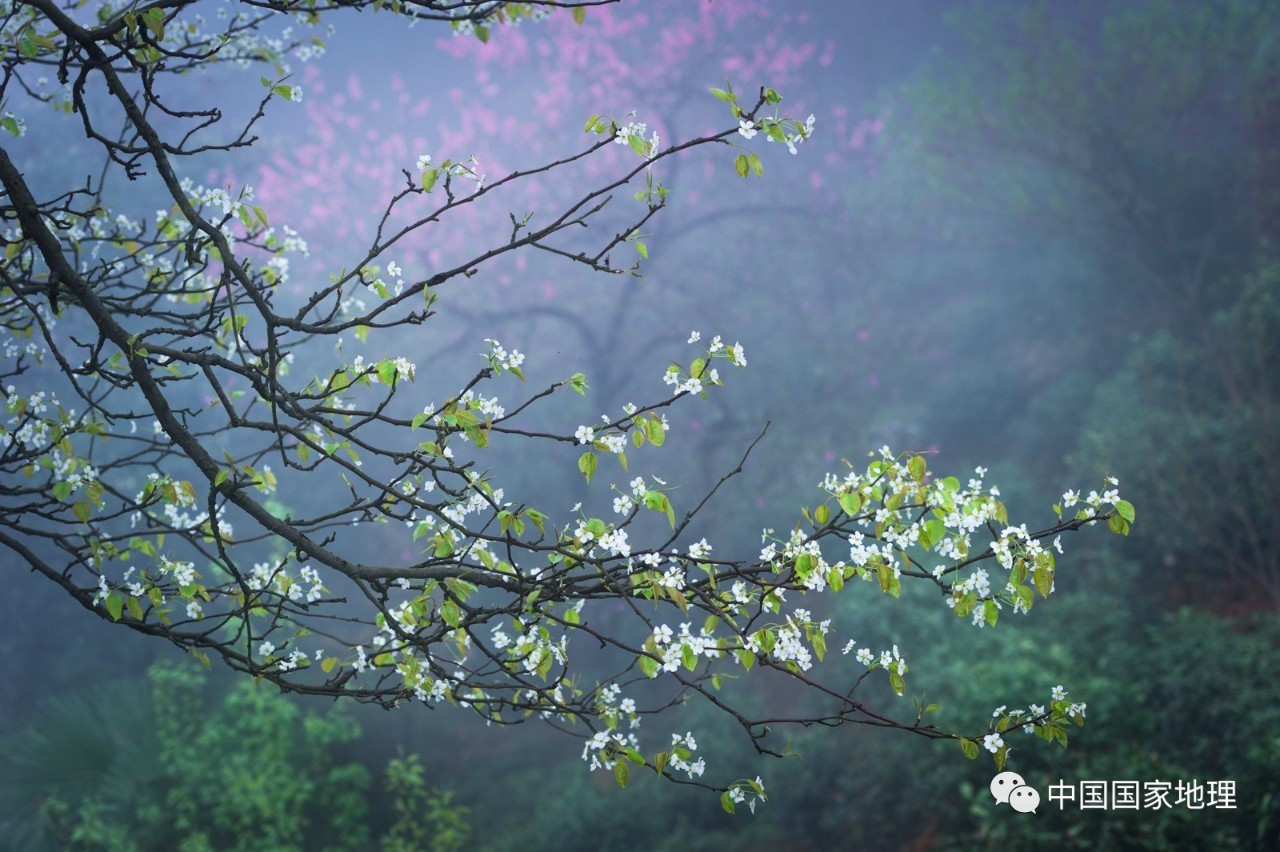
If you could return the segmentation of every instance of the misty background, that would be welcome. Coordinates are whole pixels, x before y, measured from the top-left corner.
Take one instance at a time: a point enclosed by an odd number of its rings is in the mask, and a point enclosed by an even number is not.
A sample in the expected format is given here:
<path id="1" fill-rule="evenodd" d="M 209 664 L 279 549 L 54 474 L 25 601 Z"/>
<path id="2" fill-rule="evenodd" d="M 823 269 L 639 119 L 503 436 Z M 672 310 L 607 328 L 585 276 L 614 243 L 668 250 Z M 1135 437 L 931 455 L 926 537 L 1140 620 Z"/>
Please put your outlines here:
<path id="1" fill-rule="evenodd" d="M 1236 810 L 1084 811 L 1045 804 L 1034 818 L 994 807 L 987 790 L 992 763 L 965 760 L 958 747 L 852 726 L 794 731 L 794 758 L 766 762 L 706 705 L 678 708 L 670 730 L 697 729 L 718 762 L 765 779 L 770 802 L 754 816 L 721 814 L 714 796 L 641 777 L 624 792 L 606 772 L 587 773 L 577 740 L 536 724 L 493 729 L 457 710 L 342 708 L 245 692 L 222 671 L 201 677 L 179 653 L 94 618 L 29 573 L 16 577 L 0 600 L 1 707 L 9 766 L 0 825 L 22 826 L 34 794 L 98 808 L 98 824 L 131 824 L 134 842 L 160 831 L 146 815 L 179 765 L 201 811 L 253 810 L 286 788 L 299 822 L 290 841 L 305 849 L 378 834 L 396 818 L 383 773 L 396 756 L 418 754 L 432 796 L 422 819 L 477 849 L 972 848 L 1275 848 L 1280 842 L 1280 701 L 1272 674 L 1280 633 L 1280 496 L 1276 478 L 1280 335 L 1280 9 L 1264 0 L 1108 3 L 654 1 L 591 9 L 580 27 L 566 15 L 495 31 L 488 44 L 378 14 L 340 17 L 326 56 L 295 69 L 304 103 L 270 115 L 248 155 L 212 162 L 198 181 L 251 183 L 274 221 L 291 222 L 313 246 L 291 281 L 303 290 L 356 256 L 385 198 L 419 154 L 476 160 L 491 179 L 586 146 L 580 127 L 590 114 L 634 115 L 671 143 L 728 126 L 728 112 L 707 90 L 730 83 L 746 102 L 763 85 L 778 89 L 791 116 L 816 115 L 815 133 L 793 157 L 779 144 L 762 151 L 764 176 L 738 179 L 731 149 L 701 148 L 658 167 L 670 204 L 646 229 L 643 277 L 593 275 L 551 256 L 519 255 L 443 288 L 433 321 L 379 339 L 387 353 L 412 352 L 423 403 L 455 393 L 492 336 L 525 353 L 530 389 L 584 371 L 592 391 L 540 416 L 564 429 L 661 394 L 661 375 L 694 329 L 744 344 L 749 364 L 704 404 L 674 410 L 669 441 L 648 468 L 693 498 L 717 483 L 768 424 L 743 473 L 725 485 L 697 531 L 724 552 L 755 553 L 762 527 L 790 527 L 824 475 L 881 447 L 934 452 L 930 466 L 960 476 L 985 465 L 1016 521 L 1045 522 L 1065 489 L 1097 489 L 1112 474 L 1139 514 L 1128 539 L 1089 530 L 1066 538 L 1053 598 L 981 632 L 915 588 L 896 600 L 860 586 L 834 606 L 861 643 L 901 646 L 913 662 L 907 698 L 874 698 L 901 714 L 914 696 L 943 706 L 941 725 L 980 728 L 997 705 L 1043 699 L 1060 682 L 1089 709 L 1067 752 L 1034 739 L 1016 743 L 1008 765 L 1042 790 L 1060 780 L 1235 780 Z M 548 212 L 591 188 L 600 171 L 523 184 L 406 245 L 398 262 L 413 273 L 507 239 L 510 214 Z M 607 489 L 607 478 L 585 486 L 570 454 L 530 460 L 515 446 L 494 448 L 499 483 L 560 512 Z M 201 97 L 230 100 L 257 87 L 256 72 L 214 71 L 191 80 Z M 71 126 L 50 121 L 72 174 L 95 153 Z M 743 680 L 734 693 L 750 705 L 786 709 L 795 697 Z M 637 204 L 623 192 L 594 227 L 624 223 Z M 307 835 L 324 811 L 351 816 L 336 836 Z M 237 763 L 236 743 L 277 744 Z"/>

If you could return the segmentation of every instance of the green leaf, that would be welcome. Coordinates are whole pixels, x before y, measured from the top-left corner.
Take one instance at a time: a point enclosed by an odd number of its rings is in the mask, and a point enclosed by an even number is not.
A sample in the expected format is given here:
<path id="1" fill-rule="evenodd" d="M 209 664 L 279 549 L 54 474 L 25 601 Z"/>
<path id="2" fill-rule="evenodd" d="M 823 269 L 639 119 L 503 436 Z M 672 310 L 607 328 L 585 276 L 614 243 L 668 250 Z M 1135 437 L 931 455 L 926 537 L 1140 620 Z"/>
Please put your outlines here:
<path id="1" fill-rule="evenodd" d="M 87 523 L 91 515 L 91 507 L 89 503 L 84 501 L 79 501 L 73 504 L 73 512 L 77 518 L 83 523 Z"/>
<path id="2" fill-rule="evenodd" d="M 736 99 L 736 96 L 720 88 L 712 87 L 709 91 L 717 98 L 726 102 L 730 102 Z"/>
<path id="3" fill-rule="evenodd" d="M 139 600 L 133 596 L 129 596 L 125 601 L 126 606 L 131 616 L 136 621 L 143 622 L 143 612 L 141 604 Z"/>
<path id="4" fill-rule="evenodd" d="M 453 600 L 446 600 L 440 609 L 441 616 L 445 623 L 450 627 L 457 627 L 462 618 L 462 612 Z"/>
<path id="5" fill-rule="evenodd" d="M 833 592 L 840 592 L 844 585 L 844 575 L 842 569 L 833 567 L 828 571 L 827 578 L 827 582 Z"/>
<path id="6" fill-rule="evenodd" d="M 635 241 L 635 247 L 637 252 L 642 259 L 648 259 L 649 255 L 647 245 L 642 241 Z"/>
<path id="7" fill-rule="evenodd" d="M 377 374 L 383 383 L 390 387 L 394 385 L 397 374 L 395 362 L 387 358 L 377 362 L 376 369 Z"/>
<path id="8" fill-rule="evenodd" d="M 1120 500 L 1114 504 L 1117 513 L 1127 522 L 1132 523 L 1135 518 L 1135 511 L 1133 506 L 1128 500 Z"/>
<path id="9" fill-rule="evenodd" d="M 819 526 L 825 526 L 830 519 L 830 508 L 825 504 L 821 504 L 815 508 L 813 515 L 815 523 Z"/>
<path id="10" fill-rule="evenodd" d="M 965 738 L 961 738 L 960 743 L 965 756 L 969 759 L 976 759 L 979 753 L 979 747 L 976 741 Z"/>
<path id="11" fill-rule="evenodd" d="M 876 567 L 878 583 L 882 592 L 889 592 L 891 586 L 891 582 L 894 578 L 892 568 L 886 563 L 882 563 Z"/>
<path id="12" fill-rule="evenodd" d="M 1034 603 L 1034 593 L 1030 587 L 1023 585 L 1019 585 L 1015 587 L 1015 596 L 1022 604 L 1025 609 L 1029 611 Z"/>
<path id="13" fill-rule="evenodd" d="M 926 464 L 925 459 L 921 456 L 914 456 L 908 462 L 908 471 L 913 480 L 920 482 L 924 480 L 926 469 Z"/>
<path id="14" fill-rule="evenodd" d="M 1053 571 L 1039 566 L 1033 575 L 1033 582 L 1037 590 L 1040 594 L 1042 598 L 1047 598 L 1053 586 Z"/>
<path id="15" fill-rule="evenodd" d="M 902 676 L 896 672 L 891 671 L 889 674 L 891 688 L 897 696 L 903 696 L 905 689 L 905 682 Z"/>
<path id="16" fill-rule="evenodd" d="M 658 661 L 646 654 L 643 654 L 638 657 L 638 663 L 641 670 L 647 677 L 652 679 L 656 676 L 660 666 Z"/>
<path id="17" fill-rule="evenodd" d="M 757 176 L 761 176 L 763 173 L 763 165 L 759 156 L 754 153 L 747 154 L 752 169 Z"/>
<path id="18" fill-rule="evenodd" d="M 163 40 L 164 30 L 164 9 L 159 7 L 153 7 L 144 12 L 142 16 L 147 26 L 152 32 L 156 40 Z"/>
<path id="19" fill-rule="evenodd" d="M 113 621 L 119 621 L 122 615 L 124 602 L 122 596 L 117 592 L 110 592 L 105 601 L 107 610 Z"/>
<path id="20" fill-rule="evenodd" d="M 658 491 L 647 491 L 644 498 L 646 507 L 653 510 L 664 512 L 667 516 L 670 523 L 673 529 L 675 525 L 674 512 L 670 502 L 665 493 Z"/>
<path id="21" fill-rule="evenodd" d="M 423 189 L 427 192 L 431 192 L 437 182 L 440 173 L 439 169 L 432 167 L 424 171 L 421 177 L 421 184 Z"/>
<path id="22" fill-rule="evenodd" d="M 750 166 L 746 154 L 739 154 L 735 159 L 734 168 L 740 178 L 747 178 L 750 172 Z"/>
<path id="23" fill-rule="evenodd" d="M 995 601 L 989 600 L 984 602 L 984 614 L 985 620 L 988 626 L 995 626 L 999 615 L 999 608 Z"/>
<path id="24" fill-rule="evenodd" d="M 524 512 L 525 517 L 532 521 L 539 531 L 541 533 L 545 534 L 545 529 L 544 524 L 546 517 L 543 513 L 535 509 L 527 508 Z"/>
<path id="25" fill-rule="evenodd" d="M 1130 526 L 1129 522 L 1118 514 L 1111 516 L 1108 521 L 1108 525 L 1111 531 L 1121 535 L 1127 536 L 1129 532 Z"/>
<path id="26" fill-rule="evenodd" d="M 725 791 L 720 798 L 720 802 L 722 807 L 728 814 L 735 814 L 735 804 L 731 796 L 730 791 Z"/>
<path id="27" fill-rule="evenodd" d="M 585 7 L 577 6 L 572 9 L 572 15 L 574 22 L 578 25 L 582 25 L 585 19 L 586 10 Z"/>
<path id="28" fill-rule="evenodd" d="M 578 462 L 578 468 L 585 478 L 588 483 L 597 468 L 598 462 L 596 454 L 592 451 L 588 449 L 580 458 Z"/>
<path id="29" fill-rule="evenodd" d="M 644 420 L 642 423 L 646 438 L 656 447 L 662 446 L 665 440 L 666 431 L 663 423 L 661 417 L 655 414 Z"/>

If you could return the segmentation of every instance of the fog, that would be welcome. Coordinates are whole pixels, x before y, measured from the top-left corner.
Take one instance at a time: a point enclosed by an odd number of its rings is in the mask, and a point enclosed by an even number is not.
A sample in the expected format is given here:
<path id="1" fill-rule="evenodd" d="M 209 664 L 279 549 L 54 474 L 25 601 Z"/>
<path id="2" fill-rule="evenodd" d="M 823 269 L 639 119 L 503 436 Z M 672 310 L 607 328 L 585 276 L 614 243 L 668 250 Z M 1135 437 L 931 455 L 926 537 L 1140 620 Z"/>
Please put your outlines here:
<path id="1" fill-rule="evenodd" d="M 618 190 L 590 222 L 443 283 L 427 322 L 386 330 L 376 357 L 411 356 L 418 368 L 403 417 L 461 390 L 495 338 L 527 358 L 507 406 L 581 370 L 590 391 L 558 395 L 531 411 L 523 428 L 566 434 L 662 396 L 668 363 L 689 357 L 691 333 L 745 347 L 746 369 L 721 368 L 725 386 L 670 411 L 667 443 L 631 451 L 628 471 L 606 456 L 589 484 L 575 466 L 581 447 L 530 452 L 521 437 L 496 435 L 483 463 L 506 492 L 567 522 L 582 502 L 601 513 L 636 470 L 669 483 L 680 514 L 718 487 L 680 548 L 705 537 L 728 557 L 753 558 L 766 528 L 785 533 L 823 498 L 822 477 L 881 449 L 927 453 L 930 469 L 996 486 L 1013 522 L 1048 528 L 1065 493 L 1117 486 L 1137 512 L 1128 536 L 1088 528 L 1063 535 L 1054 595 L 985 629 L 953 615 L 924 583 L 895 597 L 862 583 L 816 609 L 845 631 L 829 640 L 829 665 L 846 642 L 902 649 L 912 664 L 905 698 L 876 685 L 867 706 L 902 716 L 936 702 L 940 727 L 982 729 L 997 706 L 1044 702 L 1059 683 L 1089 709 L 1067 748 L 1014 732 L 1008 762 L 1043 798 L 1035 817 L 991 802 L 992 755 L 967 760 L 956 743 L 859 725 L 795 727 L 781 734 L 794 756 L 762 757 L 731 719 L 697 698 L 645 723 L 658 738 L 693 728 L 717 769 L 766 780 L 768 803 L 730 817 L 707 791 L 637 774 L 626 790 L 582 761 L 583 729 L 566 734 L 536 720 L 503 728 L 449 704 L 343 708 L 360 733 L 315 735 L 276 779 L 356 765 L 369 775 L 368 842 L 396 820 L 382 774 L 396 755 L 419 754 L 427 788 L 453 793 L 425 817 L 439 848 L 479 848 L 757 849 L 1268 848 L 1280 843 L 1274 659 L 1280 634 L 1280 498 L 1276 483 L 1280 265 L 1280 10 L 1268 2 L 1013 3 L 630 0 L 493 29 L 487 42 L 388 14 L 339 14 L 325 54 L 291 69 L 302 103 L 272 105 L 251 148 L 202 159 L 196 182 L 250 184 L 273 222 L 289 222 L 311 246 L 292 262 L 283 302 L 296 304 L 364 256 L 390 195 L 415 180 L 418 156 L 474 162 L 488 184 L 586 148 L 589 115 L 646 123 L 665 147 L 736 124 L 710 88 L 732 89 L 746 105 L 771 86 L 788 116 L 814 119 L 812 136 L 794 147 L 736 137 L 657 161 L 652 175 L 670 190 L 664 208 L 608 253 L 619 274 L 595 272 L 579 259 L 643 215 L 642 178 Z M 14 780 L 81 719 L 114 729 L 114 750 L 150 767 L 199 765 L 199 755 L 159 750 L 159 733 L 182 709 L 138 706 L 152 664 L 191 665 L 189 655 L 81 606 L 7 550 L 0 559 L 12 580 L 0 600 L 0 705 Z M 507 242 L 522 216 L 536 228 L 637 158 L 624 144 L 598 157 L 514 182 L 405 237 L 381 258 L 425 277 Z M 1235 781 L 1235 807 L 1086 808 L 1047 800 L 1052 783 Z M 10 155 L 34 185 L 53 191 L 103 167 L 73 116 L 34 116 Z M 277 710 L 225 702 L 242 680 L 215 660 L 204 687 L 184 686 L 190 725 L 233 729 L 236 707 L 302 731 L 302 715 L 333 712 L 323 697 L 292 697 Z M 98 802 L 102 825 L 142 826 L 141 805 L 64 754 L 67 770 L 44 783 L 70 803 Z M 804 717 L 813 698 L 757 671 L 728 684 L 727 693 L 764 719 Z M 225 102 L 229 127 L 262 96 L 257 69 L 193 72 L 191 102 Z M 336 530 L 334 550 L 352 560 L 417 558 L 408 534 L 364 525 Z M 297 513 L 320 512 L 329 482 L 281 471 L 281 498 Z M 33 785 L 6 785 L 0 826 L 30 826 Z M 148 217 L 160 194 L 152 176 L 129 187 L 118 174 L 108 188 Z M 307 355 L 326 368 L 362 350 L 352 334 Z M 422 214 L 411 199 L 382 223 L 388 232 Z M 762 174 L 737 175 L 739 149 L 760 154 Z M 602 626 L 625 616 L 621 605 L 587 612 Z M 632 534 L 666 535 L 665 520 L 640 520 Z"/>

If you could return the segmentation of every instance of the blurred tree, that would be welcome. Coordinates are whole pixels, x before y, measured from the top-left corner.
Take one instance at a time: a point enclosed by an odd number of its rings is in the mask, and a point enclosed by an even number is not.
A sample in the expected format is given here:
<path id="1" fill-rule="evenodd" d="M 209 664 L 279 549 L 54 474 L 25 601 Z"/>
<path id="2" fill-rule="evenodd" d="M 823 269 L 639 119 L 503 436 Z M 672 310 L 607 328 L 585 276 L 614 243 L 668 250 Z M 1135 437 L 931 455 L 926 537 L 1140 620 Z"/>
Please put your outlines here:
<path id="1" fill-rule="evenodd" d="M 1036 710 L 1001 710 L 964 734 L 931 725 L 925 709 L 895 715 L 866 707 L 857 689 L 872 679 L 902 696 L 908 667 L 897 644 L 881 651 L 859 645 L 797 597 L 833 595 L 857 578 L 895 598 L 910 580 L 974 625 L 994 627 L 1002 611 L 1024 612 L 1053 590 L 1061 534 L 1099 523 L 1127 535 L 1135 510 L 1111 485 L 1084 498 L 1072 491 L 1041 528 L 1012 524 L 994 486 L 931 473 L 924 455 L 880 449 L 867 464 L 825 474 L 816 503 L 765 536 L 759 556 L 721 555 L 693 523 L 740 463 L 678 516 L 668 483 L 630 470 L 626 450 L 665 444 L 668 407 L 721 391 L 721 369 L 746 367 L 744 347 L 691 334 L 687 359 L 653 371 L 669 395 L 584 424 L 547 410 L 549 400 L 588 390 L 579 372 L 508 404 L 491 394 L 494 380 L 524 377 L 524 355 L 486 338 L 479 370 L 436 361 L 419 369 L 403 331 L 423 335 L 444 293 L 515 252 L 533 251 L 619 280 L 649 256 L 643 231 L 668 201 L 659 172 L 670 157 L 696 147 L 729 146 L 737 175 L 757 179 L 766 166 L 753 147 L 767 140 L 796 154 L 815 124 L 782 111 L 776 90 L 711 89 L 728 126 L 667 145 L 637 117 L 589 116 L 578 152 L 488 178 L 479 160 L 407 153 L 375 226 L 356 232 L 344 267 L 298 284 L 308 245 L 241 186 L 201 186 L 190 174 L 253 146 L 259 121 L 305 98 L 287 63 L 316 58 L 324 41 L 303 35 L 339 12 L 369 8 L 415 22 L 440 21 L 483 42 L 559 7 L 576 21 L 600 2 L 358 1 L 336 9 L 276 1 L 244 3 L 212 21 L 186 0 L 128 6 L 25 0 L 3 8 L 3 126 L 16 140 L 0 149 L 5 250 L 0 272 L 0 322 L 9 334 L 0 371 L 6 385 L 0 545 L 96 615 L 291 691 L 378 703 L 455 704 L 503 724 L 534 717 L 581 729 L 584 762 L 627 785 L 632 766 L 719 792 L 726 811 L 765 800 L 759 777 L 706 779 L 694 733 L 662 734 L 642 752 L 637 725 L 696 694 L 737 722 L 757 751 L 781 755 L 786 724 L 865 724 L 958 741 L 971 759 L 985 748 L 1002 764 L 1005 732 L 1023 728 L 1065 744 L 1068 724 L 1083 724 L 1083 704 L 1056 696 Z M 523 464 L 572 452 L 586 481 L 616 460 L 626 479 L 555 521 L 541 496 L 508 497 L 500 477 L 503 445 Z M 241 837 L 271 821 L 283 841 L 298 834 L 297 815 L 245 767 L 229 760 L 205 781 L 243 795 L 218 830 Z M 746 672 L 809 689 L 804 715 L 745 712 L 719 696 L 725 677 Z M 103 165 L 97 177 L 74 178 L 41 140 L 71 127 L 84 134 Z M 263 75 L 225 98 L 191 86 L 189 72 L 250 65 Z M 541 179 L 579 187 L 528 214 L 498 207 Z M 166 759 L 183 760 L 215 744 L 171 730 Z M 447 226 L 466 209 L 489 210 L 491 227 L 463 219 L 469 238 L 452 240 Z M 195 830 L 202 798 L 170 802 L 178 826 Z M 600 213 L 624 190 L 635 202 L 599 235 Z M 409 258 L 408 245 L 430 237 L 440 256 Z M 848 656 L 817 673 L 832 637 Z M 267 712 L 245 697 L 245 716 Z M 158 728 L 178 724 L 163 707 Z"/>
<path id="2" fill-rule="evenodd" d="M 395 819 L 383 831 L 370 807 L 369 772 L 359 763 L 338 761 L 337 749 L 360 735 L 359 726 L 339 707 L 322 716 L 302 709 L 272 688 L 244 680 L 220 696 L 199 668 L 157 664 L 149 668 L 150 689 L 115 686 L 57 700 L 29 728 L 8 732 L 0 762 L 0 833 L 7 849 L 35 852 L 45 849 L 108 850 L 364 850 L 380 834 L 385 849 L 455 849 L 468 832 L 467 809 L 452 804 L 450 792 L 428 788 L 416 754 L 392 761 L 387 768 L 387 792 L 395 804 Z M 399 843 L 406 830 L 416 831 L 417 845 Z"/>
<path id="3" fill-rule="evenodd" d="M 1280 9 L 1268 2 L 1150 3 L 1081 3 L 1066 9 L 1048 2 L 957 9 L 952 23 L 968 49 L 948 52 L 886 104 L 896 187 L 909 179 L 923 191 L 900 195 L 903 214 L 927 225 L 911 230 L 924 263 L 910 284 L 922 297 L 911 321 L 940 330 L 931 343 L 943 353 L 974 347 L 968 377 L 947 381 L 935 412 L 940 430 L 969 433 L 978 449 L 1012 448 L 1020 466 L 1038 465 L 1038 476 L 1060 478 L 1064 472 L 1042 448 L 1074 441 L 1097 376 L 1120 368 L 1134 332 L 1169 331 L 1178 342 L 1201 350 L 1233 405 L 1249 393 L 1225 367 L 1233 340 L 1220 337 L 1209 317 L 1233 305 L 1264 247 L 1275 194 L 1276 135 L 1265 133 L 1280 92 Z M 971 329 L 976 322 L 999 324 L 1000 338 L 974 346 Z M 984 407 L 944 403 L 981 397 Z M 987 405 L 1001 416 L 981 418 Z"/>
<path id="4" fill-rule="evenodd" d="M 1106 697 L 1088 702 L 1090 725 L 1065 755 L 1036 748 L 1015 735 L 1009 765 L 1042 794 L 1042 807 L 1027 820 L 995 805 L 988 787 L 992 774 L 987 766 L 949 760 L 955 744 L 940 741 L 930 747 L 861 730 L 835 739 L 818 730 L 799 731 L 791 743 L 796 757 L 773 768 L 771 806 L 746 823 L 713 819 L 681 807 L 679 792 L 651 783 L 626 792 L 627 804 L 637 802 L 639 813 L 621 812 L 619 792 L 585 778 L 566 778 L 566 789 L 536 790 L 527 812 L 500 815 L 481 834 L 487 849 L 528 849 L 529 837 L 564 836 L 563 848 L 574 850 L 626 845 L 649 849 L 779 848 L 813 850 L 853 847 L 861 850 L 1058 848 L 1166 850 L 1196 848 L 1269 850 L 1280 841 L 1280 799 L 1275 794 L 1274 767 L 1280 748 L 1280 704 L 1276 682 L 1260 676 L 1280 648 L 1280 622 L 1269 616 L 1230 621 L 1188 609 L 1152 613 L 1145 604 L 1145 582 L 1138 566 L 1106 555 L 1097 581 L 1065 598 L 1033 624 L 1017 623 L 999 631 L 955 634 L 945 615 L 923 601 L 904 601 L 896 608 L 857 606 L 855 598 L 840 602 L 857 610 L 861 630 L 875 634 L 904 619 L 944 658 L 918 677 L 916 687 L 947 716 L 980 712 L 994 696 L 1020 694 L 1039 681 L 1045 664 L 1060 672 L 1082 694 Z M 1235 809 L 1087 810 L 1046 800 L 1049 785 L 1099 780 L 1236 782 Z M 536 786 L 541 767 L 518 774 L 469 782 L 473 789 L 506 797 Z M 1161 707 L 1159 720 L 1134 708 Z"/>
<path id="5" fill-rule="evenodd" d="M 1042 233 L 1083 248 L 1109 265 L 1105 289 L 1114 306 L 1108 318 L 1126 323 L 1130 316 L 1198 338 L 1206 333 L 1205 317 L 1233 302 L 1242 274 L 1251 267 L 1263 220 L 1252 192 L 1276 155 L 1277 141 L 1254 132 L 1275 97 L 1280 54 L 1274 46 L 1280 15 L 1275 4 L 1254 0 L 1189 4 L 1152 0 L 1117 8 L 1108 3 L 1081 5 L 1069 16 L 1050 3 L 1019 4 L 1009 15 L 970 10 L 955 19 L 970 48 L 964 60 L 933 69 L 904 98 L 910 116 L 922 126 L 919 151 L 947 171 L 947 188 L 998 217 L 1038 225 Z"/>
<path id="6" fill-rule="evenodd" d="M 1211 606 L 1225 613 L 1242 614 L 1260 607 L 1280 608 L 1280 487 L 1274 473 L 1280 465 L 1280 381 L 1273 360 L 1280 347 L 1280 263 L 1273 260 L 1248 277 L 1237 303 L 1213 317 L 1211 336 L 1225 345 L 1212 355 L 1205 345 L 1188 345 L 1169 332 L 1153 334 L 1137 344 L 1124 367 L 1098 388 L 1081 442 L 1081 462 L 1107 468 L 1123 459 L 1128 488 L 1169 522 L 1160 537 L 1160 552 L 1151 554 L 1165 594 L 1174 601 Z M 1211 477 L 1213 488 L 1204 490 L 1205 477 Z"/>

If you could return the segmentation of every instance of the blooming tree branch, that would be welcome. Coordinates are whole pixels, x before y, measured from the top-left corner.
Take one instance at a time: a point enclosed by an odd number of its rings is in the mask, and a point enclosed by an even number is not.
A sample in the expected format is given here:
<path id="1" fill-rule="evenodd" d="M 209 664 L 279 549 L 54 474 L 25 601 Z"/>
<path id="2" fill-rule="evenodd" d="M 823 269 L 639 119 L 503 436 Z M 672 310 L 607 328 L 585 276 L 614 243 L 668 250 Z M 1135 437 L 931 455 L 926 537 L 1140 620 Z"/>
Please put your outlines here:
<path id="1" fill-rule="evenodd" d="M 504 724 L 532 717 L 579 728 L 585 761 L 627 783 L 631 766 L 718 791 L 727 810 L 766 798 L 761 778 L 709 780 L 692 731 L 650 740 L 640 721 L 696 695 L 734 719 L 761 753 L 782 754 L 770 731 L 788 724 L 865 724 L 958 740 L 971 757 L 983 746 L 1004 762 L 1004 732 L 1018 727 L 1066 744 L 1066 721 L 1083 722 L 1085 707 L 1057 694 L 1022 711 L 998 711 L 986 730 L 964 733 L 937 728 L 920 713 L 891 714 L 864 701 L 864 683 L 881 678 L 903 696 L 908 668 L 901 649 L 859 645 L 826 610 L 852 584 L 897 597 L 908 580 L 930 588 L 966 622 L 994 627 L 1003 612 L 1024 613 L 1052 592 L 1062 534 L 1099 523 L 1125 534 L 1135 513 L 1112 486 L 1083 498 L 1072 491 L 1040 530 L 1011 523 L 994 487 L 932 473 L 924 455 L 883 450 L 822 477 L 816 499 L 781 533 L 765 529 L 760 553 L 741 557 L 699 535 L 697 521 L 744 459 L 703 497 L 679 507 L 673 486 L 630 465 L 666 443 L 669 410 L 722 392 L 729 372 L 748 366 L 744 345 L 693 333 L 683 355 L 652 377 L 666 395 L 586 423 L 535 428 L 565 394 L 588 392 L 585 373 L 524 392 L 525 355 L 489 338 L 471 374 L 449 379 L 457 389 L 424 406 L 412 391 L 426 367 L 395 347 L 394 331 L 435 323 L 448 290 L 510 254 L 534 250 L 609 275 L 634 273 L 649 254 L 641 234 L 669 200 L 660 172 L 668 160 L 697 148 L 732 146 L 737 175 L 763 175 L 758 135 L 794 152 L 815 132 L 815 117 L 793 118 L 770 87 L 744 102 L 728 86 L 709 93 L 730 108 L 723 130 L 666 144 L 635 116 L 587 118 L 584 146 L 546 164 L 490 177 L 477 159 L 426 153 L 406 164 L 369 240 L 342 269 L 298 287 L 295 268 L 310 255 L 305 235 L 272 220 L 249 186 L 204 186 L 193 177 L 207 158 L 252 148 L 260 120 L 305 98 L 288 64 L 317 58 L 324 41 L 298 34 L 348 10 L 371 8 L 414 20 L 446 21 L 465 38 L 562 9 L 577 19 L 595 2 L 243 2 L 212 22 L 189 0 L 126 4 L 18 0 L 1 6 L 4 127 L 16 139 L 0 148 L 4 257 L 0 269 L 4 419 L 0 427 L 0 544 L 95 614 L 295 692 L 384 704 L 452 704 Z M 618 144 L 632 157 L 567 202 L 510 219 L 509 233 L 468 257 L 431 267 L 402 265 L 404 245 L 474 206 L 500 204 L 506 191 L 604 157 Z M 506 490 L 501 472 L 482 467 L 499 444 L 571 459 L 592 488 L 591 505 L 565 515 Z M 45 144 L 33 154 L 27 130 L 42 107 L 71 116 L 102 158 L 98 176 L 71 181 Z M 810 691 L 820 709 L 800 716 L 755 718 L 736 701 L 725 677 L 766 669 Z M 260 71 L 235 122 L 216 104 L 191 107 L 187 72 L 224 63 Z M 601 233 L 601 211 L 624 204 L 628 211 Z M 52 93 L 32 75 L 55 74 L 62 88 Z M 136 199 L 154 200 L 154 213 L 140 214 Z"/>

